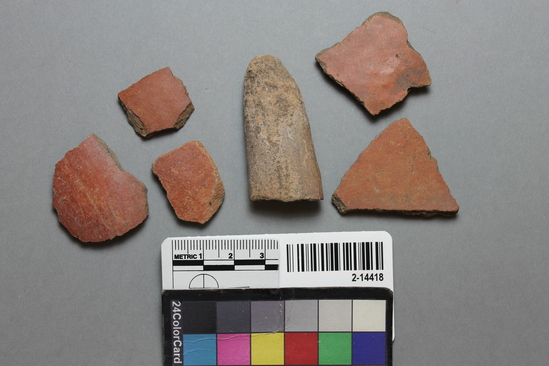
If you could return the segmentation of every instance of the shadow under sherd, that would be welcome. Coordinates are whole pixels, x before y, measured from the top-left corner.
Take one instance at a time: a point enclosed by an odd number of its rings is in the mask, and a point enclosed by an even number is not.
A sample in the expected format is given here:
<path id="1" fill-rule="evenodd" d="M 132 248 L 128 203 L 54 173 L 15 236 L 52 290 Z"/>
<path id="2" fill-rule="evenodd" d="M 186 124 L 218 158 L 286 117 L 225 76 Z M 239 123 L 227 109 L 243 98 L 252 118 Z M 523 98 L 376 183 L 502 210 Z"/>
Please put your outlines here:
<path id="1" fill-rule="evenodd" d="M 285 202 L 272 200 L 264 201 L 252 201 L 250 200 L 248 205 L 252 213 L 265 216 L 282 217 L 286 218 L 301 217 L 314 217 L 320 213 L 320 201 L 309 201 L 301 200 L 303 201 Z"/>
<path id="2" fill-rule="evenodd" d="M 457 220 L 459 216 L 459 213 L 454 214 L 450 214 L 436 213 L 431 215 L 427 215 L 416 213 L 409 213 L 409 214 L 397 211 L 388 211 L 360 210 L 354 210 L 343 214 L 338 212 L 342 217 L 353 217 L 376 218 L 380 218 L 402 220 L 415 220 L 430 221 L 435 220 L 450 221 Z M 337 211 L 337 208 L 333 208 Z"/>

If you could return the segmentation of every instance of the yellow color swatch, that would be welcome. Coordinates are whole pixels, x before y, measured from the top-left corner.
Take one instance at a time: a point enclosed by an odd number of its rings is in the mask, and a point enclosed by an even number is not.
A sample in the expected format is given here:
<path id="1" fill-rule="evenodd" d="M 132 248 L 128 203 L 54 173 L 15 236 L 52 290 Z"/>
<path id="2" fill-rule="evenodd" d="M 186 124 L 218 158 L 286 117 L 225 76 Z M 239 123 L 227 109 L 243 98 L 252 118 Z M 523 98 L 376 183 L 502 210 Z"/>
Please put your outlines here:
<path id="1" fill-rule="evenodd" d="M 284 333 L 251 333 L 251 365 L 284 365 Z"/>

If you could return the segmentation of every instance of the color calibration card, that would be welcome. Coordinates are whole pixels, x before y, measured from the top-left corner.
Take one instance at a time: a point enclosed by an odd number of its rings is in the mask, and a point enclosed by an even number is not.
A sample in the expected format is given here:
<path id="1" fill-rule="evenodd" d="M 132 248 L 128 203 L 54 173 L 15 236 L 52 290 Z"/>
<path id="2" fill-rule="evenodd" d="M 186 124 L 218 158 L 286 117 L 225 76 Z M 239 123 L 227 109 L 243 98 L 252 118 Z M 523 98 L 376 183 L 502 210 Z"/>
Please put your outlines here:
<path id="1" fill-rule="evenodd" d="M 393 314 L 392 240 L 387 232 L 345 232 L 212 237 L 167 238 L 162 245 L 164 338 L 165 365 L 392 365 Z"/>
<path id="2" fill-rule="evenodd" d="M 163 304 L 165 339 L 165 365 L 391 365 L 392 293 L 387 289 L 340 287 L 336 288 L 229 289 L 225 290 L 178 290 L 164 291 Z"/>

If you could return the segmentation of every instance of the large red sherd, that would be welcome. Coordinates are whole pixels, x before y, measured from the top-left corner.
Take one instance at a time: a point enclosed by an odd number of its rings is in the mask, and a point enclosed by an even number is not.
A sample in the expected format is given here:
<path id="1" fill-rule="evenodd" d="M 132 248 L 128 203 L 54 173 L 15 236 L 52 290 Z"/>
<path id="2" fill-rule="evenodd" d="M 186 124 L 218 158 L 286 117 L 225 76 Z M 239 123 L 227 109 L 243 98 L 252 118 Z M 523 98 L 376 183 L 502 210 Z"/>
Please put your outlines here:
<path id="1" fill-rule="evenodd" d="M 375 115 L 401 101 L 406 97 L 409 88 L 426 86 L 431 84 L 430 74 L 424 61 L 419 53 L 414 50 L 408 42 L 408 34 L 401 20 L 387 12 L 381 12 L 372 15 L 359 27 L 346 36 L 342 41 L 327 49 L 317 54 L 316 59 L 325 73 L 331 77 L 339 84 L 350 91 L 365 107 L 371 114 Z"/>
<path id="2" fill-rule="evenodd" d="M 168 153 L 157 158 L 152 167 L 153 172 L 159 179 L 166 192 L 169 201 L 179 219 L 192 222 L 205 223 L 216 213 L 223 201 L 225 193 L 224 187 L 216 166 L 213 160 L 200 141 L 191 141 Z"/>
<path id="3" fill-rule="evenodd" d="M 406 214 L 427 216 L 440 215 L 453 215 L 457 213 L 459 207 L 438 169 L 437 161 L 432 156 L 423 138 L 413 127 L 407 119 L 401 119 L 390 124 L 360 155 L 343 177 L 339 186 L 332 196 L 332 201 L 341 213 L 360 210 L 380 212 L 394 212 Z"/>
<path id="4" fill-rule="evenodd" d="M 176 78 L 171 72 L 170 68 L 166 67 L 151 74 L 145 77 L 128 88 L 122 91 L 118 94 L 119 100 L 127 115 L 128 120 L 138 134 L 144 137 L 149 137 L 158 132 L 163 130 L 176 129 L 183 127 L 190 115 L 194 111 L 194 107 L 189 96 L 186 88 L 182 81 Z"/>
<path id="5" fill-rule="evenodd" d="M 123 170 L 114 153 L 100 138 L 93 134 L 78 146 L 69 152 L 56 164 L 53 183 L 53 206 L 56 210 L 61 224 L 66 227 L 70 234 L 84 242 L 102 242 L 124 234 L 144 221 L 148 214 L 146 187 L 132 175 Z"/>

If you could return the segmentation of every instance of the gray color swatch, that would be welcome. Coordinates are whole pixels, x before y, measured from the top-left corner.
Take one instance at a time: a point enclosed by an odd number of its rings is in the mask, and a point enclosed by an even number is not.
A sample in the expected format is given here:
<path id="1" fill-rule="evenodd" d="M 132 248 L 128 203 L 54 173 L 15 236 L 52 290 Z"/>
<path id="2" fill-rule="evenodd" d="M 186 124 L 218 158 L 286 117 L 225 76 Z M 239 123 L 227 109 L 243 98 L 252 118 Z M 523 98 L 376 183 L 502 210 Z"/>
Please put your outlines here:
<path id="1" fill-rule="evenodd" d="M 319 332 L 350 332 L 352 329 L 352 300 L 319 300 Z"/>
<path id="2" fill-rule="evenodd" d="M 284 301 L 255 301 L 251 303 L 251 332 L 284 332 Z"/>
<path id="3" fill-rule="evenodd" d="M 285 314 L 285 330 L 288 332 L 313 332 L 318 331 L 318 300 L 289 300 L 285 302 L 286 311 Z"/>
<path id="4" fill-rule="evenodd" d="M 221 302 L 217 303 L 217 333 L 249 333 L 251 328 L 250 301 L 228 301 L 226 302 Z"/>

